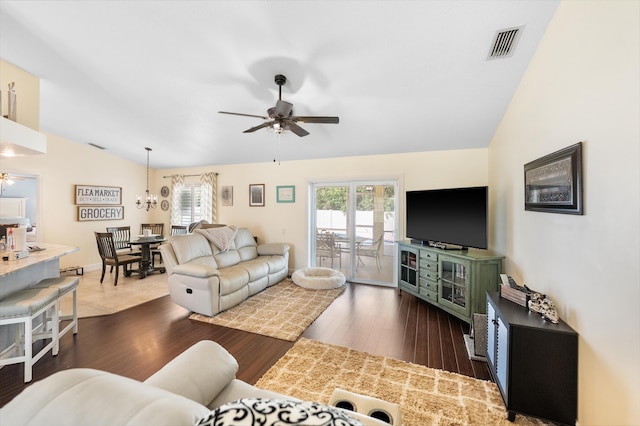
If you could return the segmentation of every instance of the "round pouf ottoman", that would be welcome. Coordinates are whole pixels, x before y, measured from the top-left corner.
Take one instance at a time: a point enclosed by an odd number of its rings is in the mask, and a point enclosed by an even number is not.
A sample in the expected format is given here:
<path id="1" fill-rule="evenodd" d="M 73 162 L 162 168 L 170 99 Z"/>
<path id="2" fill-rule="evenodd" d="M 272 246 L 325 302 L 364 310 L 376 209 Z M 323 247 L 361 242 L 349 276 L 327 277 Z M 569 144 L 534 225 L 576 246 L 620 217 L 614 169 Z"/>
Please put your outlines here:
<path id="1" fill-rule="evenodd" d="M 292 274 L 292 281 L 297 285 L 304 288 L 317 290 L 338 288 L 344 285 L 346 280 L 345 275 L 339 271 L 324 267 L 310 267 L 297 270 Z"/>

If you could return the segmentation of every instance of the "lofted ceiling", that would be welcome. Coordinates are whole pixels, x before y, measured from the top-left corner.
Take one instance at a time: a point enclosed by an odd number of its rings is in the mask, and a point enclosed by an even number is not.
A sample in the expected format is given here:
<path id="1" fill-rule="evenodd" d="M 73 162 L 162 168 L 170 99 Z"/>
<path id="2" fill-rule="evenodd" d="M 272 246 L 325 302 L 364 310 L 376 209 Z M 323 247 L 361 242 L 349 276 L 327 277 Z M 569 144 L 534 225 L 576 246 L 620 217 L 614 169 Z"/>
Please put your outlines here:
<path id="1" fill-rule="evenodd" d="M 97 144 L 115 155 L 145 165 L 147 147 L 151 147 L 151 168 L 171 168 L 209 165 L 292 160 L 487 147 L 557 7 L 557 0 L 439 1 L 176 1 L 0 1 L 0 57 L 41 79 L 40 129 L 83 144 Z M 242 131 L 262 123 L 262 119 L 219 114 L 219 110 L 261 115 L 279 98 L 274 74 L 284 74 L 288 80 L 282 88 L 282 99 L 294 103 L 294 115 L 340 116 L 340 124 L 299 124 L 311 134 L 303 138 L 287 132 L 278 137 L 265 129 L 246 134 Z M 487 59 L 497 31 L 522 25 L 521 35 L 510 58 Z"/>

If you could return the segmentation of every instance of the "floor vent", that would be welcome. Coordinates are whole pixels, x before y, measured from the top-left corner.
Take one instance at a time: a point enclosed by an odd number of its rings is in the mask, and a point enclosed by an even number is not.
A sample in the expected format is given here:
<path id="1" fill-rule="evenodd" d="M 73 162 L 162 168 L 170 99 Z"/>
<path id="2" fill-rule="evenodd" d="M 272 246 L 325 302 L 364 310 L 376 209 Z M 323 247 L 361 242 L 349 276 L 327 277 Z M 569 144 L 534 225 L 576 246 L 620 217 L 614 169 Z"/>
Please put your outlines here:
<path id="1" fill-rule="evenodd" d="M 520 26 L 497 31 L 492 44 L 489 54 L 488 59 L 494 59 L 507 58 L 513 56 L 514 51 L 518 41 L 525 26 Z"/>

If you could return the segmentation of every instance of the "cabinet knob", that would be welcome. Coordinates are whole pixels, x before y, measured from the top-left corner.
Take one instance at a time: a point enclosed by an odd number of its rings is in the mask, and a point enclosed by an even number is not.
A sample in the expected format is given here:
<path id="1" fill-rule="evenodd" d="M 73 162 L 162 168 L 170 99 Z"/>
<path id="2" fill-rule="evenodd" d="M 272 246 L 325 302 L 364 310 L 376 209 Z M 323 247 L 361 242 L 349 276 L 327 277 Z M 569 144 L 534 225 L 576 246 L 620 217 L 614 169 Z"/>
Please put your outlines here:
<path id="1" fill-rule="evenodd" d="M 490 321 L 495 325 L 499 324 L 498 323 L 497 320 L 493 319 Z"/>

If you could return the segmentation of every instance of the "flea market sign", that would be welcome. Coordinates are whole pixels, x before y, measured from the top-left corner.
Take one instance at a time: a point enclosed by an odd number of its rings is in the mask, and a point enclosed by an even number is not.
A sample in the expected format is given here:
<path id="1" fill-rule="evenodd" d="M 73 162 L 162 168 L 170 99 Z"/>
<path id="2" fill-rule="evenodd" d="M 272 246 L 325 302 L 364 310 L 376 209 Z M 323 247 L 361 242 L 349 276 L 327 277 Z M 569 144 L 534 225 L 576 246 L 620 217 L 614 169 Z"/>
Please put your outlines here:
<path id="1" fill-rule="evenodd" d="M 118 205 L 122 204 L 122 188 L 120 187 L 94 186 L 80 185 L 75 185 L 75 205 Z"/>

